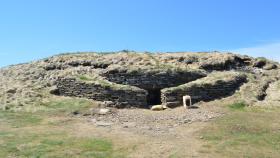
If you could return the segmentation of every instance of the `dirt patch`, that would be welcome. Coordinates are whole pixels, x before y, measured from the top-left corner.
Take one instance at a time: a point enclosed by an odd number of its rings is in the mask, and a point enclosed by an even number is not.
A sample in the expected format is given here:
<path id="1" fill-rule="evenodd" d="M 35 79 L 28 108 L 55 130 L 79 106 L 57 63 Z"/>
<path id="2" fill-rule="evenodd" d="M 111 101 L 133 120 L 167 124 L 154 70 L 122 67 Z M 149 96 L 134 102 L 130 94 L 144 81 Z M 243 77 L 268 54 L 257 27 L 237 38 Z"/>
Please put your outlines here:
<path id="1" fill-rule="evenodd" d="M 198 134 L 201 129 L 207 126 L 208 122 L 219 116 L 223 115 L 223 112 L 216 106 L 203 105 L 195 109 L 185 109 L 181 107 L 173 109 L 168 109 L 164 111 L 152 111 L 145 109 L 120 109 L 113 111 L 109 114 L 103 115 L 84 116 L 80 115 L 73 117 L 79 120 L 69 125 L 72 134 L 78 137 L 88 137 L 93 136 L 95 137 L 106 138 L 114 142 L 115 146 L 128 153 L 128 157 L 138 158 L 146 158 L 159 157 L 163 158 L 174 157 L 204 157 L 199 151 L 203 143 Z"/>
<path id="2" fill-rule="evenodd" d="M 153 111 L 145 109 L 118 109 L 107 115 L 94 115 L 86 119 L 91 122 L 95 125 L 101 127 L 106 127 L 114 129 L 114 128 L 127 130 L 137 134 L 153 136 L 171 135 L 177 137 L 178 133 L 175 132 L 178 127 L 182 126 L 196 122 L 206 122 L 217 117 L 223 115 L 216 111 L 214 107 L 206 106 L 202 106 L 195 109 L 186 109 L 181 107 L 174 109 L 169 109 L 162 111 Z"/>
<path id="3" fill-rule="evenodd" d="M 89 137 L 91 136 L 101 138 L 105 138 L 113 141 L 115 146 L 121 150 L 127 152 L 128 157 L 139 158 L 153 158 L 158 157 L 162 158 L 177 157 L 203 157 L 203 153 L 198 152 L 203 144 L 203 142 L 198 134 L 200 130 L 207 126 L 208 122 L 195 122 L 188 124 L 184 124 L 179 126 L 175 128 L 171 131 L 165 133 L 154 131 L 152 128 L 148 133 L 146 129 L 142 129 L 137 127 L 133 128 L 123 128 L 122 126 L 114 124 L 115 125 L 104 127 L 105 126 L 100 127 L 94 126 L 92 122 L 81 119 L 86 122 L 78 121 L 74 124 L 72 124 L 72 128 L 71 133 L 78 137 Z"/>

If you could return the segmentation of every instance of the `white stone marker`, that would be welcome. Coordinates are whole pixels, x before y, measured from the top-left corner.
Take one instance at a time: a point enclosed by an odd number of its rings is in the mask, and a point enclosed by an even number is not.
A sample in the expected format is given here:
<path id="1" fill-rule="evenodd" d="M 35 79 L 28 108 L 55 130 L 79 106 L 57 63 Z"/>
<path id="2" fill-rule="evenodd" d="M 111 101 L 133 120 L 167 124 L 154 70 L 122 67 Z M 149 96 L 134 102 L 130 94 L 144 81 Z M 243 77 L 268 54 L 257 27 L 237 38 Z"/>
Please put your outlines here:
<path id="1" fill-rule="evenodd" d="M 183 95 L 183 105 L 187 110 L 192 104 L 191 97 L 189 95 L 185 95 L 184 97 Z M 187 99 L 189 101 L 189 105 L 186 104 Z"/>

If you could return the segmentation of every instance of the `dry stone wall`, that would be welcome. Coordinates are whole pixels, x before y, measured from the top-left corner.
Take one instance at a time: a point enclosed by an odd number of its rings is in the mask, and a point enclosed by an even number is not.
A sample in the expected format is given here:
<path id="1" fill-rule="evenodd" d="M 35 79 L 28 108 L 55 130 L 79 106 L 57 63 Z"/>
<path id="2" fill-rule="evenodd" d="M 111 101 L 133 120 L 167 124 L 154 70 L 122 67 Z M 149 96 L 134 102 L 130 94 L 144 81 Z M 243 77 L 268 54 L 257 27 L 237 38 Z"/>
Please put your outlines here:
<path id="1" fill-rule="evenodd" d="M 58 94 L 63 96 L 80 97 L 91 99 L 99 101 L 112 101 L 113 103 L 108 106 L 113 106 L 118 108 L 135 107 L 145 107 L 147 104 L 146 95 L 147 97 L 147 92 L 144 90 L 136 87 L 119 85 L 121 87 L 116 87 L 119 86 L 115 84 L 109 85 L 108 84 L 104 85 L 88 82 L 81 81 L 77 79 L 73 78 L 60 78 L 57 82 L 57 88 Z"/>
<path id="2" fill-rule="evenodd" d="M 182 97 L 185 95 L 190 95 L 192 99 L 192 102 L 195 103 L 201 101 L 210 101 L 216 99 L 217 99 L 228 96 L 235 92 L 242 84 L 242 83 L 246 82 L 246 75 L 241 74 L 236 72 L 223 72 L 219 73 L 216 73 L 212 74 L 208 77 L 195 81 L 176 87 L 163 89 L 161 95 L 162 103 L 165 104 L 170 107 L 182 105 Z"/>
<path id="3" fill-rule="evenodd" d="M 164 88 L 177 86 L 206 76 L 206 75 L 203 71 L 197 70 L 171 70 L 165 69 L 153 70 L 143 71 L 139 70 L 131 71 L 124 69 L 115 69 L 108 71 L 102 75 L 105 77 L 110 81 L 115 83 L 129 85 L 136 86 L 147 90 L 154 89 L 162 89 Z"/>

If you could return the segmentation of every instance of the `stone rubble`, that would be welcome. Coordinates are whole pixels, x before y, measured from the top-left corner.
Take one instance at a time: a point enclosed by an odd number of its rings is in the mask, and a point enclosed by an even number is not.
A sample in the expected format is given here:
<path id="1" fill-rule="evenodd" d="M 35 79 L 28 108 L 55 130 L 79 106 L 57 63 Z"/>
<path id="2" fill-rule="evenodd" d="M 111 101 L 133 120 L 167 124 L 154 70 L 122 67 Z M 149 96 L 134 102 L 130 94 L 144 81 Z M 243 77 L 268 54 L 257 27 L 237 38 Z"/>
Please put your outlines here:
<path id="1" fill-rule="evenodd" d="M 183 126 L 196 122 L 202 122 L 209 121 L 224 114 L 218 112 L 211 107 L 202 107 L 195 109 L 186 109 L 182 107 L 172 109 L 167 109 L 163 111 L 154 112 L 146 109 L 119 109 L 113 112 L 106 115 L 93 115 L 90 117 L 86 116 L 86 120 L 87 119 L 95 125 L 99 127 L 121 128 L 134 131 L 135 132 L 140 132 L 144 134 L 155 135 L 169 134 L 177 128 Z"/>

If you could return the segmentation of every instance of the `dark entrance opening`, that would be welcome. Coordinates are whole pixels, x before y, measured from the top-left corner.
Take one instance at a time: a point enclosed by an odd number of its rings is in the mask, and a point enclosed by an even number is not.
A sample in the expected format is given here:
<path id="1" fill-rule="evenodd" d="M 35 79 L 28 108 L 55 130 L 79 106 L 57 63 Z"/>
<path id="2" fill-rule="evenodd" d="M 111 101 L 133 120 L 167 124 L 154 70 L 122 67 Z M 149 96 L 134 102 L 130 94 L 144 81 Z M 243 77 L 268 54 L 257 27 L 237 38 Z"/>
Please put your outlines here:
<path id="1" fill-rule="evenodd" d="M 149 89 L 151 90 L 146 90 L 148 91 L 147 102 L 148 105 L 157 105 L 161 104 L 161 89 Z"/>

